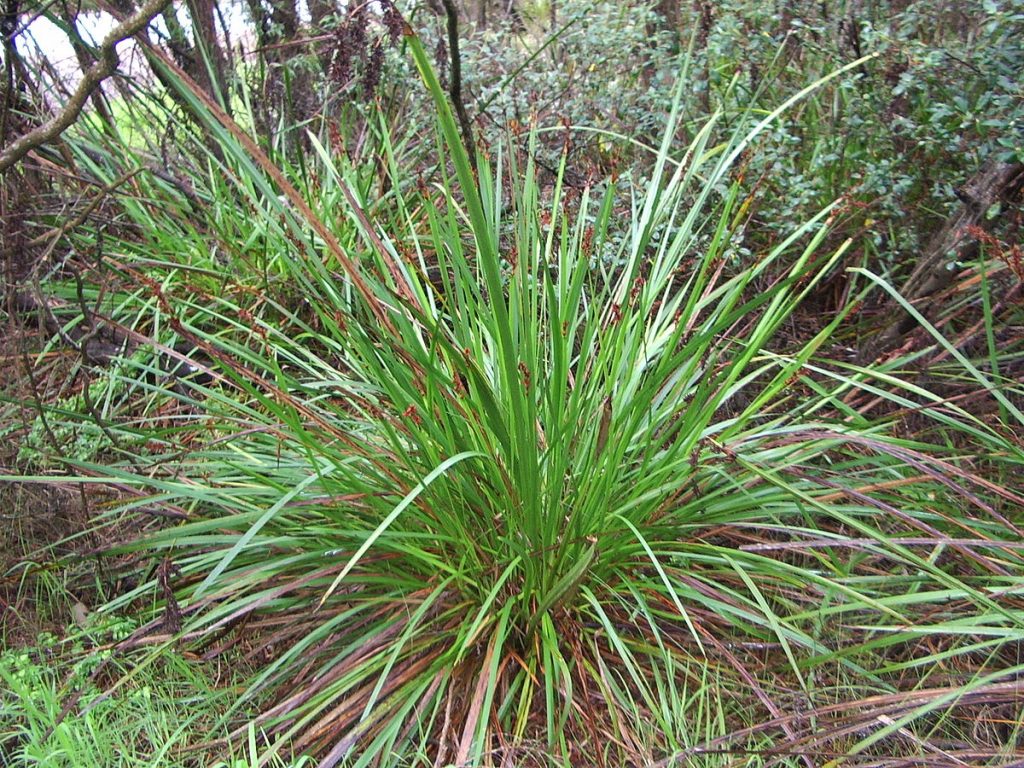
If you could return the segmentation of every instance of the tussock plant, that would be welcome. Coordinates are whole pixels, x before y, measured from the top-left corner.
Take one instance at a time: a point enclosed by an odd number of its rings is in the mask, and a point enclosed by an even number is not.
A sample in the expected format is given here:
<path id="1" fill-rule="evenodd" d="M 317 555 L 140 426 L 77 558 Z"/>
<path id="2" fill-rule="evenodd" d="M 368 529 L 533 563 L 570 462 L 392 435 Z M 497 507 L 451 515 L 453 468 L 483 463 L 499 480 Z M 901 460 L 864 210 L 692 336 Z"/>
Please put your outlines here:
<path id="1" fill-rule="evenodd" d="M 564 166 L 548 176 L 531 159 L 531 138 L 518 137 L 471 164 L 425 52 L 411 34 L 405 41 L 437 106 L 439 170 L 435 179 L 415 179 L 384 127 L 376 128 L 374 162 L 389 178 L 376 193 L 359 161 L 315 142 L 319 163 L 284 175 L 211 104 L 180 82 L 220 147 L 193 186 L 204 205 L 188 218 L 163 216 L 157 197 L 172 193 L 145 179 L 125 204 L 156 240 L 125 242 L 113 271 L 127 287 L 105 296 L 103 307 L 142 342 L 112 377 L 149 403 L 130 420 L 109 417 L 107 459 L 75 463 L 81 474 L 118 486 L 143 519 L 158 510 L 161 522 L 121 549 L 149 553 L 163 566 L 114 605 L 145 604 L 153 619 L 126 647 L 179 642 L 207 658 L 244 659 L 256 669 L 238 703 L 280 749 L 316 753 L 323 765 L 648 764 L 670 757 L 712 765 L 733 750 L 773 751 L 774 763 L 808 755 L 932 754 L 934 732 L 966 732 L 978 711 L 1012 724 L 1021 665 L 1007 650 L 1022 639 L 1019 531 L 1006 513 L 1021 497 L 976 478 L 958 453 L 903 438 L 856 407 L 851 392 L 917 409 L 1014 457 L 1007 441 L 964 412 L 888 374 L 822 360 L 819 353 L 844 315 L 822 318 L 820 332 L 796 350 L 775 339 L 801 301 L 844 256 L 821 248 L 835 206 L 792 228 L 791 234 L 739 265 L 734 247 L 750 211 L 739 192 L 743 157 L 762 130 L 810 88 L 757 123 L 749 114 L 728 143 L 711 146 L 715 117 L 684 147 L 669 127 L 646 182 L 628 198 L 565 184 Z M 942 740 L 942 749 L 969 762 L 996 754 L 993 737 Z M 161 357 L 191 364 L 169 388 Z M 221 233 L 250 230 L 244 244 L 210 235 L 213 220 Z M 160 231 L 173 231 L 177 251 L 159 246 Z"/>

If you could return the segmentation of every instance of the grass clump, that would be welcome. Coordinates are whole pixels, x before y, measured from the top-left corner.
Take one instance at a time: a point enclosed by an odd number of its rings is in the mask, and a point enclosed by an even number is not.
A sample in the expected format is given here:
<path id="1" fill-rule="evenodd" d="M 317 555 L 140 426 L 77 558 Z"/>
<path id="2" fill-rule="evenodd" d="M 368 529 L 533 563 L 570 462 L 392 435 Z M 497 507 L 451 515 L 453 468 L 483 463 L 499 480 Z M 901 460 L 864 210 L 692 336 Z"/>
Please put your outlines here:
<path id="1" fill-rule="evenodd" d="M 5 765 L 88 766 L 163 766 L 186 745 L 202 743 L 223 707 L 224 693 L 216 691 L 201 672 L 172 653 L 162 656 L 151 671 L 140 680 L 130 678 L 113 693 L 104 690 L 103 683 L 128 672 L 116 662 L 112 645 L 130 633 L 132 622 L 110 617 L 92 616 L 88 631 L 72 626 L 63 639 L 50 632 L 40 633 L 31 647 L 6 649 L 0 657 L 0 757 Z"/>
<path id="2" fill-rule="evenodd" d="M 783 349 L 775 335 L 845 252 L 820 252 L 835 206 L 804 222 L 741 269 L 733 268 L 734 240 L 749 215 L 735 165 L 757 135 L 810 88 L 755 124 L 749 113 L 726 144 L 711 145 L 715 118 L 680 152 L 667 130 L 649 179 L 625 201 L 591 187 L 570 195 L 561 167 L 546 190 L 529 151 L 479 157 L 475 173 L 426 55 L 414 35 L 406 40 L 439 112 L 439 180 L 431 187 L 407 178 L 389 132 L 378 131 L 379 160 L 389 169 L 389 192 L 366 215 L 359 168 L 318 145 L 318 167 L 301 171 L 303 194 L 212 104 L 180 82 L 219 144 L 212 189 L 230 177 L 240 204 L 218 208 L 225 231 L 263 210 L 268 257 L 259 294 L 200 249 L 155 255 L 163 220 L 141 195 L 128 210 L 155 239 L 126 242 L 115 273 L 136 290 L 115 292 L 114 316 L 145 328 L 166 354 L 183 341 L 207 359 L 208 380 L 183 382 L 169 402 L 143 363 L 129 361 L 114 374 L 151 399 L 143 417 L 105 425 L 126 446 L 146 441 L 145 467 L 133 452 L 75 466 L 139 495 L 129 504 L 182 519 L 125 545 L 175 564 L 112 603 L 113 609 L 146 598 L 150 633 L 180 640 L 199 654 L 260 661 L 238 701 L 264 707 L 254 721 L 274 746 L 319 754 L 324 765 L 557 763 L 643 764 L 711 749 L 927 754 L 934 718 L 955 719 L 954 706 L 1012 705 L 1005 688 L 1022 670 L 1004 654 L 1022 635 L 1021 613 L 1009 597 L 1018 586 L 1019 550 L 1006 545 L 1017 530 L 984 496 L 1019 503 L 1013 492 L 981 484 L 949 450 L 898 438 L 844 399 L 854 389 L 901 404 L 928 394 L 878 372 L 820 360 L 819 351 L 845 316 L 841 311 L 796 349 Z M 930 399 L 947 426 L 1005 447 L 1009 442 L 963 413 Z M 944 666 L 943 678 L 924 688 L 931 666 Z M 201 244 L 199 228 L 182 242 Z"/>

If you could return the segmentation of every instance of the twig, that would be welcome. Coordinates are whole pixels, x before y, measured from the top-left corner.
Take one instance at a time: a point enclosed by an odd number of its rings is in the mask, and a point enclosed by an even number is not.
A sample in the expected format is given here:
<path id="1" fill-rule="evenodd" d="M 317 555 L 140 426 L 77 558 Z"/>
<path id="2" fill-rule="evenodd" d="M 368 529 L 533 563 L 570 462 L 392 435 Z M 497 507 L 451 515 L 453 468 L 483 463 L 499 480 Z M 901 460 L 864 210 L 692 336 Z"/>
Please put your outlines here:
<path id="1" fill-rule="evenodd" d="M 470 162 L 475 174 L 477 170 L 476 146 L 471 122 L 467 113 L 462 96 L 461 65 L 458 30 L 458 16 L 453 0 L 441 0 L 446 11 L 447 21 L 448 44 L 451 68 L 451 77 L 449 87 L 449 92 L 460 124 L 463 140 Z"/>
<path id="2" fill-rule="evenodd" d="M 81 213 L 68 220 L 62 225 L 40 235 L 29 241 L 26 245 L 32 247 L 41 245 L 50 240 L 47 252 L 40 261 L 44 261 L 53 250 L 60 238 L 83 223 L 100 204 L 104 202 L 109 194 L 141 172 L 144 168 L 135 168 L 124 173 L 116 179 L 103 187 L 95 197 L 89 201 Z"/>
<path id="3" fill-rule="evenodd" d="M 170 0 L 149 0 L 115 28 L 103 39 L 98 52 L 98 60 L 85 72 L 81 81 L 62 110 L 50 120 L 25 134 L 13 142 L 0 153 L 0 173 L 4 173 L 34 149 L 58 136 L 75 122 L 93 91 L 114 72 L 119 62 L 116 50 L 117 44 L 143 30 Z"/>

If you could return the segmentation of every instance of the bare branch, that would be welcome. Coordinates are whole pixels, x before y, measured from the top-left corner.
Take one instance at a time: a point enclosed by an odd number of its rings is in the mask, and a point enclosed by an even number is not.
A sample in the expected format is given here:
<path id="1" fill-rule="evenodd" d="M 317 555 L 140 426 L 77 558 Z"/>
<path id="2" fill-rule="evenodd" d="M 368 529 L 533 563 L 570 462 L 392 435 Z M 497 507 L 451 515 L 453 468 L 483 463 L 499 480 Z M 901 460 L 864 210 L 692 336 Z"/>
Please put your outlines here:
<path id="1" fill-rule="evenodd" d="M 451 72 L 451 78 L 449 91 L 459 122 L 465 147 L 473 170 L 477 170 L 476 146 L 471 122 L 463 100 L 461 70 L 461 60 L 459 44 L 457 11 L 453 0 L 441 0 L 446 13 L 447 19 L 448 45 L 450 58 Z"/>
<path id="2" fill-rule="evenodd" d="M 0 173 L 5 172 L 32 150 L 57 137 L 75 122 L 90 96 L 106 78 L 113 74 L 119 62 L 116 51 L 117 44 L 143 30 L 170 0 L 149 0 L 130 16 L 120 23 L 105 37 L 100 46 L 98 60 L 85 72 L 81 81 L 62 110 L 50 120 L 15 140 L 0 155 Z"/>

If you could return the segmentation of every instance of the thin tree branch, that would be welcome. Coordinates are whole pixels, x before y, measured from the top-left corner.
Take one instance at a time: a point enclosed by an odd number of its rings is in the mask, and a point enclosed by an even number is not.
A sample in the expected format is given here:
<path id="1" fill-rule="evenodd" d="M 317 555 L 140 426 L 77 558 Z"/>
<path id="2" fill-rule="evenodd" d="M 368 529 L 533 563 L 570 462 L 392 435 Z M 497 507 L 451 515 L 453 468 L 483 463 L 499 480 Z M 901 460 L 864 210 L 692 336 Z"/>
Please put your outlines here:
<path id="1" fill-rule="evenodd" d="M 15 140 L 0 155 L 0 173 L 5 172 L 34 149 L 58 136 L 75 122 L 94 90 L 115 71 L 119 61 L 116 51 L 117 44 L 143 30 L 170 0 L 149 0 L 119 24 L 105 37 L 100 46 L 97 60 L 84 74 L 83 78 L 63 109 L 50 120 Z"/>
<path id="2" fill-rule="evenodd" d="M 447 19 L 448 44 L 451 68 L 451 75 L 449 92 L 459 121 L 465 147 L 474 172 L 477 170 L 476 145 L 471 122 L 464 104 L 462 94 L 461 67 L 461 58 L 459 44 L 457 11 L 453 0 L 442 0 Z"/>

